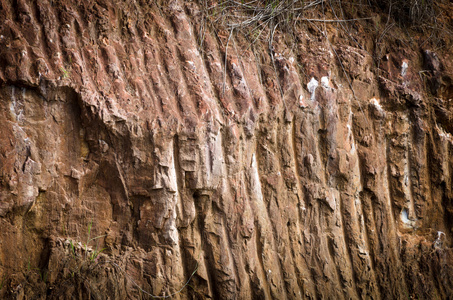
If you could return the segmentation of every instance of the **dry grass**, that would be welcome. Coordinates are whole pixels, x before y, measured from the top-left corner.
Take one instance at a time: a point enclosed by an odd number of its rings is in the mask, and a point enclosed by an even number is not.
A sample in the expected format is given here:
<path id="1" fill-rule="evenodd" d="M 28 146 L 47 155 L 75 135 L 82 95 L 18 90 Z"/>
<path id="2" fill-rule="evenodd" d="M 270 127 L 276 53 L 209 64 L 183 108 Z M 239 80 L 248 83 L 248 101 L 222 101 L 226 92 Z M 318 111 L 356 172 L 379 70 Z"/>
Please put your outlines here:
<path id="1" fill-rule="evenodd" d="M 435 20 L 439 12 L 437 5 L 440 1 L 430 0 L 373 0 L 369 3 L 381 9 L 385 12 L 388 12 L 391 17 L 402 26 L 410 26 L 414 28 L 427 24 L 432 24 Z"/>

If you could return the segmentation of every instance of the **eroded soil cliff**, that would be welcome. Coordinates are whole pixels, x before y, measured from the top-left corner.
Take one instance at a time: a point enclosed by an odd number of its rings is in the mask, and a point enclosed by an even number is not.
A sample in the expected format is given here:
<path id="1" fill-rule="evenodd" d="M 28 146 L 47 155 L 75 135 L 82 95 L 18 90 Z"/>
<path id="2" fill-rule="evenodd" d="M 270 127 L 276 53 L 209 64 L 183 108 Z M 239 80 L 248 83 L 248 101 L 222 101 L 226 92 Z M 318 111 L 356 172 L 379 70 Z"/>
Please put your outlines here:
<path id="1" fill-rule="evenodd" d="M 142 1 L 0 0 L 0 297 L 15 299 L 146 299 L 174 294 L 173 299 L 362 299 L 453 298 L 452 103 L 453 97 L 453 55 L 450 38 L 430 37 L 431 31 L 412 31 L 371 6 L 351 14 L 357 21 L 337 22 L 342 8 L 322 1 L 312 2 L 305 16 L 288 35 L 283 26 L 263 26 L 263 32 L 230 32 L 227 21 L 215 15 L 223 11 L 205 9 L 216 2 L 171 1 L 164 3 Z M 451 27 L 453 5 L 443 4 L 439 22 Z"/>

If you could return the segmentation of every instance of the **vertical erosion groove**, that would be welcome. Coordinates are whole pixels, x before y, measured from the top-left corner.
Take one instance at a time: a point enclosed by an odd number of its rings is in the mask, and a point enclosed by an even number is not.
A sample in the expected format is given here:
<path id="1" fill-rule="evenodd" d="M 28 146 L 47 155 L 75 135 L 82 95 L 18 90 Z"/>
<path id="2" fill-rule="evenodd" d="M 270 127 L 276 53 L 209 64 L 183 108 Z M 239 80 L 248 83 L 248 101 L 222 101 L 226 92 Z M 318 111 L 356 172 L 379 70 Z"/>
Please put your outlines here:
<path id="1" fill-rule="evenodd" d="M 179 249 L 179 253 L 181 257 L 181 268 L 183 271 L 183 277 L 186 281 L 188 277 L 192 274 L 193 270 L 188 270 L 189 265 L 188 265 L 186 257 L 186 251 L 184 242 L 180 228 L 179 229 L 177 219 L 184 220 L 185 216 L 183 210 L 183 206 L 181 203 L 182 199 L 181 194 L 183 186 L 182 177 L 182 171 L 180 167 L 179 146 L 178 136 L 176 133 L 173 137 L 172 145 L 173 147 L 172 151 L 173 159 L 173 167 L 175 171 L 176 181 L 176 193 L 175 197 L 177 197 L 175 208 L 177 211 L 176 221 L 178 233 L 179 243 L 178 242 Z"/>
<path id="2" fill-rule="evenodd" d="M 267 270 L 264 259 L 264 243 L 266 242 L 263 230 L 264 227 L 263 222 L 265 220 L 263 214 L 265 213 L 264 203 L 262 197 L 260 180 L 258 172 L 256 156 L 256 146 L 254 146 L 255 151 L 252 155 L 250 163 L 247 183 L 249 184 L 249 188 L 247 189 L 249 193 L 248 200 L 249 198 L 255 221 L 254 222 L 255 245 L 256 257 L 258 259 L 260 270 L 260 281 L 262 285 L 264 285 L 265 294 L 268 298 L 272 297 L 273 290 L 269 284 Z"/>
<path id="3" fill-rule="evenodd" d="M 43 57 L 42 58 L 44 61 L 45 66 L 42 66 L 42 70 L 38 70 L 38 77 L 40 72 L 43 71 L 51 71 L 47 66 L 48 66 L 50 55 L 48 48 L 46 44 L 45 35 L 46 33 L 43 25 L 43 21 L 40 17 L 40 8 L 38 5 L 37 1 L 33 1 L 30 5 L 33 13 L 33 18 L 34 20 L 33 25 L 38 27 L 39 29 L 37 33 L 39 36 L 39 48 L 41 53 Z"/>
<path id="4" fill-rule="evenodd" d="M 195 80 L 192 86 L 192 90 L 195 91 L 196 87 L 200 87 L 199 96 L 204 103 L 217 118 L 219 112 L 223 112 L 222 107 L 218 105 L 218 101 L 211 101 L 216 98 L 215 94 L 210 76 L 206 68 L 206 60 L 203 54 L 199 50 L 196 39 L 195 26 L 190 18 L 185 12 L 184 17 L 187 21 L 187 30 L 190 34 L 189 42 L 192 48 L 185 52 L 182 51 L 185 62 L 189 64 L 188 69 L 195 67 L 199 69 L 193 71 L 198 73 L 195 77 L 195 74 L 186 72 L 188 77 L 193 77 Z M 197 107 L 200 109 L 201 104 L 197 103 Z M 211 49 L 206 49 L 210 52 Z"/>
<path id="5" fill-rule="evenodd" d="M 290 178 L 295 175 L 291 166 L 293 160 L 291 156 L 293 150 L 292 143 L 292 119 L 290 123 L 283 121 L 278 124 L 277 135 L 276 148 L 281 151 L 276 151 L 277 158 L 276 161 L 278 173 L 282 178 L 278 184 L 282 187 L 277 190 L 277 205 L 280 209 L 283 207 L 288 208 L 281 212 L 281 221 L 279 225 L 281 232 L 282 239 L 280 248 L 282 253 L 280 258 L 285 281 L 287 285 L 288 298 L 294 298 L 299 299 L 303 293 L 300 288 L 297 277 L 296 267 L 296 263 L 294 255 L 294 250 L 291 243 L 292 237 L 292 232 L 291 228 L 298 220 L 298 215 L 297 211 L 298 203 L 294 201 L 294 183 Z M 296 214 L 294 214 L 294 205 L 296 208 Z M 297 185 L 295 193 L 297 194 Z M 278 193 L 279 189 L 282 193 Z"/>
<path id="6" fill-rule="evenodd" d="M 261 225 L 260 227 L 258 223 L 255 223 L 255 238 L 256 256 L 258 260 L 260 269 L 261 282 L 264 286 L 265 294 L 264 294 L 267 299 L 269 299 L 271 294 L 269 285 L 267 281 L 266 271 L 263 260 L 263 245 L 261 233 Z"/>
<path id="7" fill-rule="evenodd" d="M 207 24 L 199 24 L 199 19 L 195 24 L 191 23 L 192 33 L 197 29 L 199 43 L 197 49 L 203 68 L 203 73 L 205 76 L 205 81 L 207 78 L 207 84 L 212 95 L 216 99 L 217 109 L 221 113 L 224 118 L 230 113 L 226 102 L 222 99 L 224 95 L 221 96 L 221 82 L 219 82 L 219 76 L 215 73 L 219 71 L 217 67 L 221 65 L 220 61 L 221 61 L 219 53 L 218 54 L 217 44 L 214 44 L 214 40 L 211 32 L 209 28 L 206 28 Z"/>
<path id="8" fill-rule="evenodd" d="M 295 182 L 296 190 L 290 191 L 288 192 L 294 192 L 297 201 L 295 209 L 295 213 L 296 217 L 295 224 L 292 224 L 292 231 L 288 227 L 291 244 L 291 253 L 293 258 L 296 278 L 300 291 L 300 297 L 304 297 L 306 287 L 304 287 L 304 278 L 306 275 L 307 266 L 303 264 L 301 244 L 303 242 L 301 237 L 302 233 L 301 226 L 301 216 L 300 211 L 306 206 L 303 202 L 303 197 L 302 190 L 300 186 L 300 182 L 298 160 L 296 145 L 296 117 L 294 115 L 288 131 L 291 153 L 290 160 L 291 168 L 295 178 Z"/>
<path id="9" fill-rule="evenodd" d="M 386 174 L 385 179 L 386 194 L 387 198 L 386 209 L 386 214 L 388 215 L 390 222 L 391 238 L 393 249 L 392 249 L 395 255 L 397 250 L 395 243 L 396 243 L 396 229 L 395 216 L 394 212 L 392 195 L 391 180 L 391 170 L 390 151 L 389 139 L 386 137 L 385 152 L 386 154 L 385 159 L 386 163 L 385 174 Z"/>
<path id="10" fill-rule="evenodd" d="M 150 107 L 157 118 L 162 115 L 166 116 L 171 113 L 175 114 L 179 111 L 175 108 L 172 98 L 168 92 L 168 88 L 170 85 L 160 71 L 156 76 L 156 69 L 161 70 L 162 61 L 161 52 L 159 47 L 162 43 L 154 43 L 155 40 L 159 41 L 159 37 L 157 33 L 158 21 L 150 25 L 148 21 L 137 25 L 138 19 L 135 27 L 129 29 L 136 35 L 140 35 L 139 38 L 135 37 L 134 41 L 136 45 L 132 45 L 130 51 L 136 55 L 135 59 L 135 63 L 137 63 L 136 70 L 132 70 L 133 74 L 146 72 L 146 76 L 141 76 L 137 78 L 132 78 L 132 83 L 141 99 L 143 105 L 143 109 L 147 111 Z M 155 16 L 144 8 L 141 12 L 141 16 L 146 19 Z"/>
<path id="11" fill-rule="evenodd" d="M 394 191 L 392 190 L 391 169 L 391 157 L 390 159 L 391 148 L 389 138 L 386 138 L 386 162 L 387 166 L 385 170 L 386 174 L 385 178 L 387 182 L 383 184 L 386 188 L 387 205 L 386 214 L 390 222 L 390 226 L 389 230 L 390 240 L 389 244 L 391 252 L 389 255 L 390 269 L 391 279 L 390 284 L 393 288 L 398 285 L 401 290 L 407 293 L 407 289 L 405 283 L 405 276 L 403 275 L 402 264 L 400 257 L 400 250 L 401 252 L 400 243 L 400 237 L 398 236 L 397 225 L 394 212 L 393 199 L 392 195 Z M 392 290 L 393 294 L 395 295 L 395 290 Z"/>
<path id="12" fill-rule="evenodd" d="M 357 242 L 357 247 L 358 257 L 361 261 L 361 269 L 363 269 L 363 275 L 361 280 L 363 289 L 361 297 L 379 297 L 379 292 L 377 289 L 376 278 L 374 270 L 373 258 L 370 254 L 371 248 L 370 243 L 369 232 L 371 229 L 370 224 L 367 220 L 369 216 L 364 207 L 363 199 L 364 191 L 364 177 L 363 168 L 360 157 L 359 148 L 360 147 L 357 143 L 354 120 L 351 108 L 349 108 L 350 121 L 347 125 L 350 131 L 351 139 L 351 155 L 356 167 L 352 176 L 356 176 L 360 178 L 356 182 L 356 196 L 355 205 L 359 207 L 356 208 L 356 219 L 360 220 L 356 224 L 359 235 L 359 239 Z M 367 125 L 369 119 L 365 119 Z M 362 117 L 366 118 L 365 113 Z"/>
<path id="13" fill-rule="evenodd" d="M 347 213 L 344 207 L 343 198 L 339 192 L 338 199 L 340 214 L 340 216 L 342 232 L 343 244 L 345 245 L 345 249 L 347 254 L 346 260 L 347 258 L 349 268 L 351 275 L 353 290 L 356 292 L 355 297 L 359 297 L 360 293 L 357 286 L 357 281 L 356 274 L 354 270 L 353 260 L 352 255 L 351 248 L 350 250 L 351 245 L 348 234 L 347 224 L 345 224 L 344 215 L 346 213 Z"/>
<path id="14" fill-rule="evenodd" d="M 180 76 L 178 70 L 174 64 L 175 56 L 175 50 L 173 46 L 169 45 L 167 41 L 173 38 L 167 26 L 170 21 L 166 18 L 154 13 L 151 16 L 157 19 L 149 29 L 153 34 L 151 37 L 145 36 L 147 48 L 145 48 L 144 63 L 150 75 L 149 80 L 152 86 L 152 90 L 156 96 L 155 100 L 159 102 L 164 114 L 170 114 L 171 112 L 184 119 L 189 115 L 187 104 L 185 103 L 183 91 L 184 87 L 180 80 Z"/>
<path id="15" fill-rule="evenodd" d="M 361 211 L 363 218 L 363 222 L 365 237 L 364 235 L 366 249 L 364 249 L 364 253 L 367 257 L 367 261 L 369 264 L 373 289 L 371 292 L 376 294 L 377 298 L 381 298 L 378 286 L 378 282 L 376 273 L 374 260 L 376 255 L 373 248 L 374 244 L 374 234 L 376 231 L 376 227 L 374 219 L 374 212 L 372 200 L 370 198 L 367 191 L 362 191 L 359 196 L 360 198 L 362 211 Z M 360 165 L 361 160 L 360 158 L 358 160 Z M 364 176 L 361 170 L 360 174 Z M 362 169 L 362 167 L 359 168 Z"/>
<path id="16" fill-rule="evenodd" d="M 226 135 L 224 130 L 220 130 L 219 137 L 221 140 L 220 144 L 222 161 L 221 164 L 220 192 L 220 196 L 223 202 L 230 202 L 228 203 L 221 203 L 224 208 L 223 215 L 224 233 L 226 237 L 228 244 L 230 258 L 232 262 L 236 286 L 242 286 L 242 289 L 238 289 L 238 298 L 243 297 L 250 297 L 251 290 L 249 277 L 244 266 L 246 258 L 241 251 L 241 245 L 244 241 L 243 235 L 237 232 L 232 232 L 230 229 L 235 227 L 235 223 L 247 224 L 250 220 L 246 217 L 245 212 L 248 208 L 247 205 L 248 199 L 243 199 L 246 198 L 245 192 L 243 192 L 244 184 L 239 188 L 239 195 L 243 195 L 244 198 L 237 199 L 233 191 L 234 189 L 230 180 L 237 175 L 230 173 L 231 168 L 226 163 L 231 153 L 229 153 L 226 148 Z M 243 209 L 240 216 L 237 213 L 236 204 Z M 233 208 L 231 209 L 226 209 L 227 205 Z M 223 111 L 221 107 L 218 108 Z"/>
<path id="17" fill-rule="evenodd" d="M 264 181 L 263 181 L 260 173 L 262 173 L 262 167 L 258 162 L 264 162 L 261 153 L 261 148 L 264 147 L 257 142 L 255 150 L 252 160 L 252 166 L 255 185 L 258 194 L 255 199 L 257 210 L 258 224 L 262 229 L 261 234 L 262 240 L 261 242 L 263 251 L 261 255 L 263 258 L 263 262 L 265 269 L 266 279 L 269 283 L 272 297 L 280 297 L 286 300 L 287 296 L 287 292 L 282 281 L 283 278 L 281 262 L 279 258 L 280 254 L 277 247 L 277 240 L 279 237 L 276 233 L 273 220 L 270 215 L 270 207 L 275 200 L 271 192 L 269 196 L 263 186 Z M 265 199 L 267 195 L 271 199 Z"/>
<path id="18" fill-rule="evenodd" d="M 53 68 L 56 78 L 61 73 L 60 69 L 62 65 L 61 52 L 60 40 L 58 35 L 57 30 L 61 25 L 57 23 L 57 19 L 58 20 L 52 7 L 47 0 L 43 0 L 38 7 L 40 8 L 40 20 L 42 20 L 46 38 L 46 49 L 49 49 L 49 60 L 51 68 Z"/>

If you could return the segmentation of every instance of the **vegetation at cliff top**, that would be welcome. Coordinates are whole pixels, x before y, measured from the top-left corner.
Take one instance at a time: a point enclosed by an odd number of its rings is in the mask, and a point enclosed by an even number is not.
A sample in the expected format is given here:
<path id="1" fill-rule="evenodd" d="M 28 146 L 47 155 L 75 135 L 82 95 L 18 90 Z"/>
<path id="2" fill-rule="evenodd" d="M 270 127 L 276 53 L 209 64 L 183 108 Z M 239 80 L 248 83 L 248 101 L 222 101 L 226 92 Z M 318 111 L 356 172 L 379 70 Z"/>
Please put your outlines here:
<path id="1" fill-rule="evenodd" d="M 261 20 L 271 18 L 282 16 L 288 17 L 300 17 L 302 12 L 307 9 L 318 6 L 325 8 L 332 6 L 343 7 L 349 10 L 359 10 L 368 11 L 378 9 L 387 13 L 397 21 L 405 25 L 414 25 L 432 21 L 440 11 L 436 4 L 444 2 L 439 0 L 368 0 L 352 1 L 330 0 L 314 0 L 310 1 L 302 0 L 221 0 L 217 1 L 199 0 L 206 9 L 221 8 L 224 12 L 243 11 L 253 15 L 256 18 Z M 249 23 L 250 19 L 243 23 Z"/>
<path id="2" fill-rule="evenodd" d="M 434 26 L 437 18 L 441 13 L 441 9 L 438 4 L 444 2 L 440 0 L 368 0 L 352 1 L 330 0 L 314 0 L 310 1 L 304 0 L 220 0 L 216 1 L 198 0 L 208 15 L 215 16 L 216 21 L 225 21 L 230 29 L 249 27 L 260 29 L 267 25 L 290 27 L 300 21 L 346 22 L 361 19 L 370 19 L 373 12 L 382 13 L 395 21 L 401 26 L 421 30 Z M 318 7 L 317 14 L 322 13 L 322 18 L 314 19 L 307 17 L 307 12 Z M 327 18 L 327 13 L 334 18 Z"/>

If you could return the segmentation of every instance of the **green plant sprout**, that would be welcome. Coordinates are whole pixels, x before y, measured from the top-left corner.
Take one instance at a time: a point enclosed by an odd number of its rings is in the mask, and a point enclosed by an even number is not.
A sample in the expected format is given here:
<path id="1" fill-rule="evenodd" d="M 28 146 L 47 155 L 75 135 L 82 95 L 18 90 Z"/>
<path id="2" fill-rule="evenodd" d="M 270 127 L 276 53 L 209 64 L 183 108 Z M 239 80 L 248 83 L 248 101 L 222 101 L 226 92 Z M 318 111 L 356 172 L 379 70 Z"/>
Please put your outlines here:
<path id="1" fill-rule="evenodd" d="M 62 78 L 63 79 L 69 78 L 69 73 L 64 67 L 60 67 L 60 69 L 62 72 L 63 73 Z"/>
<path id="2" fill-rule="evenodd" d="M 29 272 L 34 271 L 38 273 L 43 283 L 44 281 L 44 284 L 47 280 L 48 271 L 42 270 L 38 267 L 31 268 L 31 262 L 29 257 L 27 264 L 27 272 Z M 4 281 L 6 278 L 3 279 L 3 280 Z M 0 288 L 1 291 L 1 287 Z M 1 286 L 1 283 L 0 285 Z"/>
<path id="3" fill-rule="evenodd" d="M 91 221 L 88 226 L 88 234 L 86 242 L 82 244 L 82 249 L 86 250 L 85 251 L 85 258 L 92 262 L 96 260 L 100 253 L 102 253 L 106 248 L 99 249 L 99 245 L 97 242 L 95 250 L 89 250 L 89 244 L 94 241 L 106 236 L 107 235 L 102 235 L 91 238 L 91 233 L 93 222 L 94 221 Z M 76 248 L 75 244 L 73 240 L 69 240 L 70 246 L 70 252 L 73 258 L 77 258 Z M 89 255 L 88 252 L 92 252 Z"/>
<path id="4" fill-rule="evenodd" d="M 88 236 L 87 241 L 85 245 L 85 253 L 87 256 L 88 250 L 88 246 L 90 242 L 106 236 L 107 235 L 102 235 L 94 237 L 95 238 L 90 238 L 91 236 L 91 232 L 93 220 L 92 219 L 88 227 Z M 92 261 L 96 260 L 96 259 L 100 253 L 104 251 L 107 248 L 104 248 L 100 250 L 98 250 L 98 243 L 96 246 L 96 249 L 92 252 L 88 258 Z"/>
<path id="5" fill-rule="evenodd" d="M 72 240 L 70 240 L 70 243 L 71 253 L 74 258 L 76 257 L 75 248 L 75 247 Z"/>

